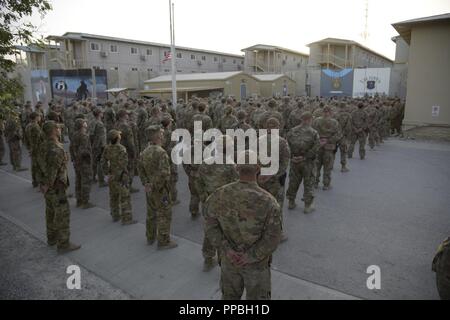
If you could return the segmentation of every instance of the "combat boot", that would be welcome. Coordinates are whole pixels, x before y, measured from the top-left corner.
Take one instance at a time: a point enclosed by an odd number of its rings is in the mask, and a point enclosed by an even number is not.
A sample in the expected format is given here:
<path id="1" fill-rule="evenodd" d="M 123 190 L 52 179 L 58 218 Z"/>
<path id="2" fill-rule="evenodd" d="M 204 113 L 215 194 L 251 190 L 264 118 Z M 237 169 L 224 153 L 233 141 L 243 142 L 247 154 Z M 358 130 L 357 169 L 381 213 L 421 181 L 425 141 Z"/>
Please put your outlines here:
<path id="1" fill-rule="evenodd" d="M 296 208 L 296 204 L 294 199 L 289 199 L 288 204 L 288 209 L 291 210 Z"/>
<path id="2" fill-rule="evenodd" d="M 166 244 L 162 244 L 158 243 L 157 249 L 160 250 L 165 250 L 172 249 L 178 246 L 179 245 L 175 242 L 171 240 L 172 241 L 170 241 Z"/>
<path id="3" fill-rule="evenodd" d="M 347 165 L 342 165 L 341 172 L 349 172 L 350 170 L 345 166 Z"/>
<path id="4" fill-rule="evenodd" d="M 130 220 L 128 221 L 122 221 L 121 225 L 122 224 L 124 226 L 132 225 L 138 223 L 138 221 L 136 220 Z"/>
<path id="5" fill-rule="evenodd" d="M 311 213 L 315 210 L 313 202 L 305 204 L 304 213 L 307 214 Z"/>
<path id="6" fill-rule="evenodd" d="M 89 202 L 85 202 L 87 203 L 81 203 L 81 209 L 85 210 L 88 209 L 95 207 L 95 205 Z"/>
<path id="7" fill-rule="evenodd" d="M 213 258 L 205 258 L 204 263 L 203 270 L 204 272 L 208 272 L 214 268 L 217 265 L 217 261 Z"/>
<path id="8" fill-rule="evenodd" d="M 77 245 L 72 243 L 67 244 L 69 245 L 63 247 L 59 247 L 58 246 L 57 251 L 59 254 L 63 254 L 80 249 L 81 247 L 81 245 Z"/>

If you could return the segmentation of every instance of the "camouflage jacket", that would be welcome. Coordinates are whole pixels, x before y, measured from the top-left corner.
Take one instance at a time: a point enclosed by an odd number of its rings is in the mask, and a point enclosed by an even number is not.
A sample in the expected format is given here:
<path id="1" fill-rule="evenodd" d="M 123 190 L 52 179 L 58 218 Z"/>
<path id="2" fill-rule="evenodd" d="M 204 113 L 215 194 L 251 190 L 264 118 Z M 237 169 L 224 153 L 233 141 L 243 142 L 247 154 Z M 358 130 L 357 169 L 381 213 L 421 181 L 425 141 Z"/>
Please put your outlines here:
<path id="1" fill-rule="evenodd" d="M 278 159 L 279 167 L 278 172 L 270 179 L 278 179 L 286 173 L 289 163 L 291 157 L 291 153 L 290 148 L 287 141 L 282 137 L 278 135 L 278 140 L 279 150 Z M 270 132 L 266 135 L 264 135 L 259 138 L 259 142 L 264 139 L 267 139 L 268 156 L 270 157 L 272 136 Z M 268 166 L 271 164 L 263 165 L 264 166 Z"/>
<path id="2" fill-rule="evenodd" d="M 6 121 L 4 134 L 7 141 L 7 142 L 11 142 L 15 141 L 20 140 L 23 138 L 23 132 L 21 127 L 16 119 L 11 118 Z"/>
<path id="3" fill-rule="evenodd" d="M 30 151 L 32 156 L 37 156 L 38 153 L 42 143 L 44 140 L 44 136 L 43 132 L 41 128 L 38 123 L 32 122 L 28 124 L 25 130 L 25 140 Z"/>
<path id="4" fill-rule="evenodd" d="M 298 108 L 298 107 L 294 109 L 293 109 L 289 116 L 288 120 L 287 121 L 287 127 L 289 130 L 301 124 L 301 118 L 302 114 L 306 111 L 302 108 Z"/>
<path id="5" fill-rule="evenodd" d="M 73 135 L 69 150 L 70 154 L 75 166 L 78 166 L 84 164 L 90 164 L 92 159 L 92 152 L 88 134 L 78 131 Z"/>
<path id="6" fill-rule="evenodd" d="M 101 120 L 95 120 L 94 126 L 91 138 L 92 146 L 92 150 L 97 152 L 99 151 L 101 152 L 104 148 L 106 144 L 106 130 L 105 126 Z"/>
<path id="7" fill-rule="evenodd" d="M 319 136 L 318 132 L 310 126 L 299 125 L 290 130 L 287 135 L 287 141 L 290 147 L 291 157 L 296 157 L 300 156 L 304 157 L 308 161 L 313 161 L 316 157 L 318 151 L 320 147 Z"/>
<path id="8" fill-rule="evenodd" d="M 219 248 L 223 258 L 227 259 L 226 252 L 231 249 L 237 252 L 248 254 L 248 262 L 251 264 L 260 262 L 267 263 L 279 244 L 281 232 L 281 210 L 275 198 L 269 193 L 258 186 L 256 182 L 248 182 L 238 181 L 226 185 L 215 191 L 206 201 L 203 211 L 205 218 L 205 230 L 206 236 L 211 242 L 214 247 Z"/>
<path id="9" fill-rule="evenodd" d="M 127 152 L 124 146 L 119 143 L 115 144 L 108 144 L 105 148 L 102 155 L 101 160 L 101 166 L 104 174 L 110 176 L 110 180 L 116 182 L 123 181 L 127 181 L 128 177 L 128 168 L 127 170 L 128 162 L 128 157 Z"/>
<path id="10" fill-rule="evenodd" d="M 121 144 L 125 147 L 129 157 L 133 159 L 137 156 L 136 151 L 135 140 L 132 127 L 126 122 L 119 122 L 117 125 L 117 129 L 122 132 L 121 140 Z"/>
<path id="11" fill-rule="evenodd" d="M 362 109 L 358 109 L 351 113 L 352 125 L 354 133 L 355 132 L 360 132 L 366 130 L 368 127 L 367 117 L 367 113 Z"/>
<path id="12" fill-rule="evenodd" d="M 67 167 L 68 160 L 68 156 L 62 144 L 58 142 L 52 140 L 46 139 L 42 146 L 42 153 L 40 158 L 39 165 L 41 169 L 41 177 L 38 178 L 38 180 L 41 184 L 46 185 L 51 189 L 55 189 L 63 187 L 65 190 L 69 185 L 69 181 Z"/>
<path id="13" fill-rule="evenodd" d="M 188 128 L 192 136 L 194 133 L 194 123 L 197 122 L 197 121 L 202 123 L 202 130 L 205 131 L 213 127 L 213 124 L 211 119 L 207 114 L 201 113 L 196 113 L 192 118 L 191 125 L 192 126 Z"/>
<path id="14" fill-rule="evenodd" d="M 234 182 L 238 180 L 239 176 L 237 172 L 235 164 L 215 164 L 217 163 L 209 164 L 203 162 L 199 167 L 199 179 L 195 180 L 198 182 L 197 189 L 199 193 L 201 202 L 205 202 L 208 197 L 216 190 L 221 187 L 229 183 Z"/>
<path id="15" fill-rule="evenodd" d="M 352 132 L 352 128 L 351 115 L 347 112 L 342 110 L 338 112 L 337 112 L 335 116 L 336 120 L 339 122 L 340 128 L 342 133 L 345 138 L 349 138 L 351 136 Z"/>
<path id="16" fill-rule="evenodd" d="M 168 156 L 165 150 L 161 146 L 153 144 L 150 144 L 140 155 L 138 163 L 138 168 L 139 176 L 143 185 L 149 184 L 153 190 L 157 191 L 167 187 L 170 180 L 170 161 Z"/>
<path id="17" fill-rule="evenodd" d="M 104 116 L 104 122 L 107 132 L 108 132 L 114 128 L 115 126 L 116 119 L 116 115 L 114 110 L 112 107 L 108 107 L 105 109 Z"/>
<path id="18" fill-rule="evenodd" d="M 338 121 L 332 118 L 320 117 L 314 120 L 313 125 L 314 129 L 316 129 L 321 139 L 323 138 L 327 139 L 327 145 L 330 145 L 338 143 L 341 140 L 342 136 L 341 130 Z"/>

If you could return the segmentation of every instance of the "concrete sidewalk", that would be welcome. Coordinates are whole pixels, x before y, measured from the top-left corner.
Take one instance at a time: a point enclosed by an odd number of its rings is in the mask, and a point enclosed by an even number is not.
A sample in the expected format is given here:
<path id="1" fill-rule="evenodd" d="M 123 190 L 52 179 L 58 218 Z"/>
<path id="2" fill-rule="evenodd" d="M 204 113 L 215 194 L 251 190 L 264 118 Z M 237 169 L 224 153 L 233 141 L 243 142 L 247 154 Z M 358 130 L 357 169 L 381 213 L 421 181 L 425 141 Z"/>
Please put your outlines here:
<path id="1" fill-rule="evenodd" d="M 82 244 L 81 250 L 68 254 L 69 258 L 109 283 L 138 299 L 220 299 L 221 294 L 219 288 L 220 269 L 218 268 L 208 273 L 201 272 L 203 260 L 199 244 L 187 239 L 174 236 L 179 245 L 178 248 L 168 251 L 158 251 L 155 246 L 147 246 L 145 236 L 145 225 L 141 223 L 125 227 L 112 222 L 108 211 L 98 207 L 87 210 L 75 209 L 74 199 L 70 199 L 72 213 L 71 218 L 72 241 Z M 7 170 L 0 169 L 0 215 L 19 226 L 45 243 L 45 208 L 42 194 L 33 189 L 30 182 L 26 177 L 26 173 L 18 175 Z M 272 275 L 272 299 L 355 299 L 356 297 L 273 270 Z M 67 277 L 65 273 L 61 272 L 62 276 Z"/>

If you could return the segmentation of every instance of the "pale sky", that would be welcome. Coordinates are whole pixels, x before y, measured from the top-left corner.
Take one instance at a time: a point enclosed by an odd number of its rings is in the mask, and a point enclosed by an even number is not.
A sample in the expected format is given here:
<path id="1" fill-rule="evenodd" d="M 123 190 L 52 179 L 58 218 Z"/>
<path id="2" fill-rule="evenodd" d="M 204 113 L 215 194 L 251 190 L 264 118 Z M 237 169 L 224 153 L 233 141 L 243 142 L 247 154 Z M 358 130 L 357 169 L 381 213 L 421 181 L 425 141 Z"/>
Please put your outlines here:
<path id="1" fill-rule="evenodd" d="M 259 43 L 280 46 L 308 53 L 307 44 L 328 37 L 344 38 L 357 41 L 386 56 L 393 59 L 395 54 L 395 45 L 390 39 L 397 34 L 390 24 L 414 18 L 446 13 L 450 12 L 450 0 L 369 0 L 369 14 L 368 25 L 369 37 L 367 43 L 362 39 L 365 23 L 365 0 L 175 0 L 175 17 L 176 45 L 238 54 L 242 54 L 241 49 Z M 45 36 L 50 35 L 60 35 L 69 31 L 95 34 L 161 43 L 170 43 L 168 0 L 50 0 L 54 9 L 41 22 L 38 16 L 34 17 L 33 21 L 40 26 L 40 33 Z"/>

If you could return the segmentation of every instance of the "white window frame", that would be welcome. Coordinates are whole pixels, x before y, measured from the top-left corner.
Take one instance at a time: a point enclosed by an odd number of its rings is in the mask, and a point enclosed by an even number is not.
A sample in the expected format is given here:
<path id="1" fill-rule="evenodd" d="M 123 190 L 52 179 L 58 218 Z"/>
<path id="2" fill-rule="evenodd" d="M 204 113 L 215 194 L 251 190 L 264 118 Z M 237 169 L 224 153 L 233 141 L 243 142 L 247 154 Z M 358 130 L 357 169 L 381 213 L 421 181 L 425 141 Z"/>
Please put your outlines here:
<path id="1" fill-rule="evenodd" d="M 148 48 L 147 48 L 145 52 L 146 54 L 146 56 L 152 56 L 153 54 L 153 50 Z"/>
<path id="2" fill-rule="evenodd" d="M 137 47 L 130 47 L 130 54 L 133 55 L 138 55 L 139 53 L 139 51 Z M 136 51 L 136 53 L 133 53 L 133 49 L 137 50 Z"/>
<path id="3" fill-rule="evenodd" d="M 110 51 L 109 49 L 110 53 L 118 53 L 118 46 L 113 44 L 112 43 L 109 47 Z M 115 47 L 116 51 L 113 51 L 112 48 Z"/>
<path id="4" fill-rule="evenodd" d="M 202 57 L 201 55 L 201 60 L 204 61 L 206 61 L 206 57 L 204 54 Z"/>
<path id="5" fill-rule="evenodd" d="M 191 54 L 191 60 L 196 60 L 196 58 L 195 54 Z"/>

